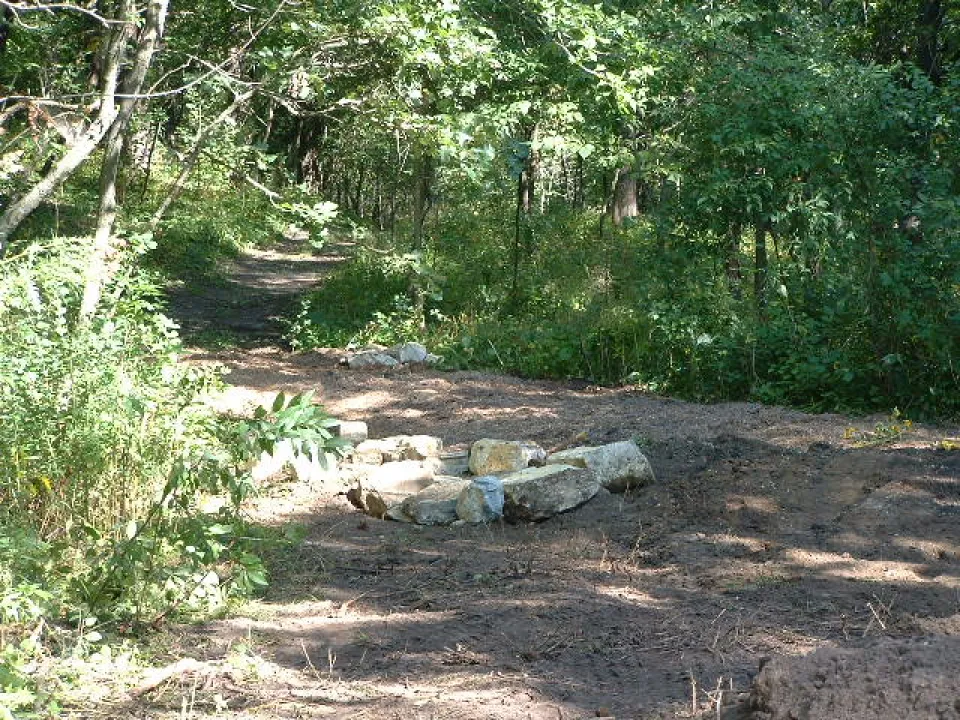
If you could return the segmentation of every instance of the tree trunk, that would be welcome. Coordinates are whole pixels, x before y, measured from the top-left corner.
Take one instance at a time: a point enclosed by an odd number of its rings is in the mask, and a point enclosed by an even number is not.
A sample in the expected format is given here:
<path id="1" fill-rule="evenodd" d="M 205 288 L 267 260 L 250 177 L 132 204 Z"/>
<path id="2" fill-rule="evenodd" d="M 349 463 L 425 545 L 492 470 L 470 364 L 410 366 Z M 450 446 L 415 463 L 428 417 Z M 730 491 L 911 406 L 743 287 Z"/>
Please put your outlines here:
<path id="1" fill-rule="evenodd" d="M 26 193 L 7 207 L 0 216 L 0 258 L 6 253 L 10 238 L 24 220 L 66 180 L 99 146 L 118 118 L 119 112 L 116 105 L 116 92 L 126 44 L 130 30 L 128 24 L 112 25 L 106 29 L 104 44 L 107 48 L 104 59 L 98 116 L 84 134 L 73 144 L 65 155 L 45 174 L 43 178 Z"/>
<path id="2" fill-rule="evenodd" d="M 430 208 L 435 168 L 434 158 L 425 149 L 420 157 L 416 171 L 414 194 L 413 221 L 413 240 L 415 252 L 422 253 L 425 247 L 425 228 L 426 218 Z M 414 310 L 419 323 L 421 332 L 426 331 L 426 291 L 416 269 L 411 274 L 410 292 L 414 305 Z"/>
<path id="3" fill-rule="evenodd" d="M 637 175 L 631 166 L 625 166 L 618 169 L 614 183 L 613 192 L 610 207 L 611 218 L 614 225 L 619 226 L 628 218 L 634 218 L 639 215 Z"/>
<path id="4" fill-rule="evenodd" d="M 754 279 L 754 295 L 758 317 L 762 320 L 766 318 L 767 297 L 768 256 L 767 247 L 767 240 L 769 229 L 767 221 L 763 220 L 758 222 L 755 231 L 755 256 Z"/>
<path id="5" fill-rule="evenodd" d="M 537 139 L 538 129 L 535 125 L 528 134 L 528 152 L 523 164 L 520 176 L 520 183 L 519 190 L 523 215 L 529 215 L 532 211 L 534 205 L 538 167 L 538 154 L 534 147 Z"/>
<path id="6" fill-rule="evenodd" d="M 522 253 L 522 232 L 526 194 L 526 188 L 522 172 L 517 181 L 517 200 L 515 210 L 515 231 L 512 264 L 512 274 L 511 291 L 512 301 L 515 306 L 519 304 L 519 271 Z"/>
<path id="7" fill-rule="evenodd" d="M 99 303 L 103 287 L 116 270 L 117 263 L 111 256 L 115 254 L 113 231 L 117 215 L 116 183 L 127 130 L 138 101 L 158 43 L 163 34 L 169 0 L 149 0 L 137 42 L 137 46 L 132 65 L 123 83 L 117 116 L 108 134 L 100 181 L 101 196 L 97 227 L 90 260 L 87 266 L 85 282 L 79 317 L 81 321 L 92 315 Z M 137 17 L 133 0 L 123 0 L 123 20 L 128 21 Z"/>
<path id="8" fill-rule="evenodd" d="M 726 266 L 726 272 L 732 296 L 737 300 L 741 300 L 743 295 L 742 282 L 741 258 L 742 226 L 738 223 L 732 223 L 728 231 Z"/>
<path id="9" fill-rule="evenodd" d="M 15 18 L 12 7 L 5 7 L 2 13 L 0 13 L 0 53 L 4 53 L 7 49 L 7 45 L 13 22 Z"/>
<path id="10" fill-rule="evenodd" d="M 364 198 L 363 193 L 366 177 L 366 164 L 361 164 L 359 169 L 356 188 L 354 194 L 354 211 L 357 217 L 362 221 L 365 217 Z"/>
<path id="11" fill-rule="evenodd" d="M 945 16 L 945 9 L 943 5 L 943 0 L 922 0 L 917 25 L 918 31 L 916 61 L 919 66 L 932 82 L 939 84 L 942 79 L 942 73 L 940 53 L 940 38 Z"/>
<path id="12" fill-rule="evenodd" d="M 434 161 L 430 154 L 425 151 L 421 155 L 416 172 L 414 195 L 413 220 L 413 242 L 415 250 L 422 250 L 424 245 L 424 227 L 430 205 L 434 168 Z"/>

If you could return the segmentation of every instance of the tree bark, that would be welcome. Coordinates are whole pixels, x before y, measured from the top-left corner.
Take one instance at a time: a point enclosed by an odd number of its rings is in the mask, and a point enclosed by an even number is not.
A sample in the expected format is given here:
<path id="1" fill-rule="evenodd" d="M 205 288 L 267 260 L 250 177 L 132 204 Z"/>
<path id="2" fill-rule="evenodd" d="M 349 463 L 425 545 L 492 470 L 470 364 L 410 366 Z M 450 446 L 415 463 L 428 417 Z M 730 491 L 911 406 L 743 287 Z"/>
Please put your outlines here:
<path id="1" fill-rule="evenodd" d="M 13 9 L 9 7 L 5 7 L 2 13 L 0 13 L 0 53 L 6 52 L 8 40 L 10 35 L 14 18 Z"/>
<path id="2" fill-rule="evenodd" d="M 413 223 L 413 238 L 414 248 L 417 253 L 422 253 L 425 247 L 425 228 L 426 218 L 430 208 L 435 170 L 435 160 L 428 151 L 423 150 L 417 165 L 414 192 Z M 426 330 L 426 290 L 415 269 L 411 274 L 410 294 L 414 305 L 414 310 L 422 332 Z"/>
<path id="3" fill-rule="evenodd" d="M 737 300 L 741 300 L 743 293 L 743 280 L 741 266 L 741 258 L 742 226 L 738 223 L 732 223 L 728 231 L 726 266 L 726 272 L 732 296 Z"/>
<path id="4" fill-rule="evenodd" d="M 112 257 L 115 253 L 113 232 L 117 214 L 117 196 L 116 183 L 127 130 L 136 107 L 157 46 L 164 32 L 169 0 L 148 0 L 143 25 L 140 31 L 132 65 L 123 83 L 117 116 L 108 134 L 105 153 L 101 171 L 100 188 L 101 194 L 96 233 L 90 259 L 87 266 L 85 282 L 79 317 L 81 321 L 92 315 L 99 303 L 103 287 L 116 270 L 117 263 Z M 123 0 L 123 20 L 129 21 L 135 18 L 136 8 L 133 0 Z"/>
<path id="5" fill-rule="evenodd" d="M 25 194 L 7 206 L 0 217 L 0 258 L 5 254 L 11 237 L 24 220 L 66 180 L 99 146 L 117 120 L 119 111 L 116 105 L 116 92 L 129 30 L 127 24 L 106 27 L 104 44 L 107 48 L 104 59 L 98 116 L 87 130 L 70 148 L 66 154 Z"/>
<path id="6" fill-rule="evenodd" d="M 614 225 L 621 226 L 626 219 L 639 216 L 638 195 L 638 186 L 636 173 L 630 165 L 618 169 L 614 183 L 613 192 L 610 208 L 611 218 Z"/>
<path id="7" fill-rule="evenodd" d="M 757 223 L 755 231 L 754 295 L 758 317 L 762 320 L 766 318 L 767 296 L 768 256 L 767 241 L 769 230 L 769 225 L 766 220 L 762 220 Z"/>
<path id="8" fill-rule="evenodd" d="M 917 64 L 934 84 L 939 84 L 942 79 L 942 71 L 940 53 L 940 37 L 945 18 L 945 9 L 943 5 L 943 0 L 922 0 L 920 10 L 917 27 L 918 32 L 916 58 Z"/>

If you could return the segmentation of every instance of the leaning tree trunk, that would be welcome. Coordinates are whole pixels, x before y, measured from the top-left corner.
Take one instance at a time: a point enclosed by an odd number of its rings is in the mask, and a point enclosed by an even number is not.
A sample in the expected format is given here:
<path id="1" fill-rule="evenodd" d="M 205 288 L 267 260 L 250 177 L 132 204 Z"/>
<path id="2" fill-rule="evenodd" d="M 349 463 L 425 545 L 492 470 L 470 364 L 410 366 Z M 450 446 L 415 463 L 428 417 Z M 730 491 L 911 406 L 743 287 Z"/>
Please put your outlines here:
<path id="1" fill-rule="evenodd" d="M 97 227 L 90 258 L 87 264 L 83 295 L 80 310 L 81 321 L 91 316 L 99 304 L 103 288 L 116 271 L 117 266 L 113 232 L 117 213 L 117 192 L 116 185 L 123 148 L 130 121 L 135 110 L 158 43 L 164 32 L 169 0 L 149 0 L 137 41 L 137 45 L 132 65 L 124 81 L 116 118 L 108 134 L 100 181 L 101 196 Z M 134 0 L 124 0 L 123 9 L 125 20 L 135 17 Z"/>
<path id="2" fill-rule="evenodd" d="M 115 100 L 120 71 L 130 30 L 128 24 L 113 24 L 105 30 L 105 50 L 101 75 L 100 105 L 97 117 L 60 160 L 26 193 L 6 207 L 0 217 L 0 258 L 5 254 L 11 237 L 18 228 L 99 146 L 117 120 L 119 113 Z"/>
<path id="3" fill-rule="evenodd" d="M 150 231 L 155 232 L 165 214 L 182 193 L 188 179 L 198 161 L 202 151 L 213 134 L 214 130 L 229 120 L 240 107 L 254 95 L 253 90 L 235 96 L 233 102 L 226 108 L 211 122 L 207 125 L 196 139 L 191 150 L 182 163 L 181 171 L 150 221 Z"/>

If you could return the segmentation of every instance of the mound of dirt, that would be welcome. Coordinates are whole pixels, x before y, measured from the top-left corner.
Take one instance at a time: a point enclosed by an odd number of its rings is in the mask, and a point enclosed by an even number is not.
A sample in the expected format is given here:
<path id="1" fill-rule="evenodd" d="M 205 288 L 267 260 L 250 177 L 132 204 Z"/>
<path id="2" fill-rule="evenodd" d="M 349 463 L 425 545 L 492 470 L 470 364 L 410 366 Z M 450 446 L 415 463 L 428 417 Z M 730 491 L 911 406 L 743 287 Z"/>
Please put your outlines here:
<path id="1" fill-rule="evenodd" d="M 755 681 L 752 693 L 752 705 L 759 711 L 756 717 L 771 720 L 945 720 L 960 718 L 960 637 L 931 636 L 923 638 L 878 641 L 865 647 L 843 648 L 825 648 L 801 658 L 782 657 L 767 663 Z"/>

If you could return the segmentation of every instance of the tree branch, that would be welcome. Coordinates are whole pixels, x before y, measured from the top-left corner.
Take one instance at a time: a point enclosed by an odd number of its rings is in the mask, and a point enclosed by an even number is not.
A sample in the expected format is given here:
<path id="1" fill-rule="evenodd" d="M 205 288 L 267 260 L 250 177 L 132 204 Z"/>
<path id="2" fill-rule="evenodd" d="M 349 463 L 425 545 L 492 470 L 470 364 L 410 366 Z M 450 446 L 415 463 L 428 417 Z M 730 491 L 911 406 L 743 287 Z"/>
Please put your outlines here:
<path id="1" fill-rule="evenodd" d="M 29 4 L 21 2 L 11 2 L 7 0 L 0 0 L 0 7 L 10 10 L 13 14 L 14 22 L 24 28 L 33 30 L 40 29 L 36 26 L 32 26 L 23 21 L 20 15 L 25 13 L 44 12 L 50 14 L 60 11 L 76 12 L 88 16 L 105 27 L 115 24 L 121 24 L 127 21 L 109 19 L 88 8 L 68 3 L 47 3 Z"/>

